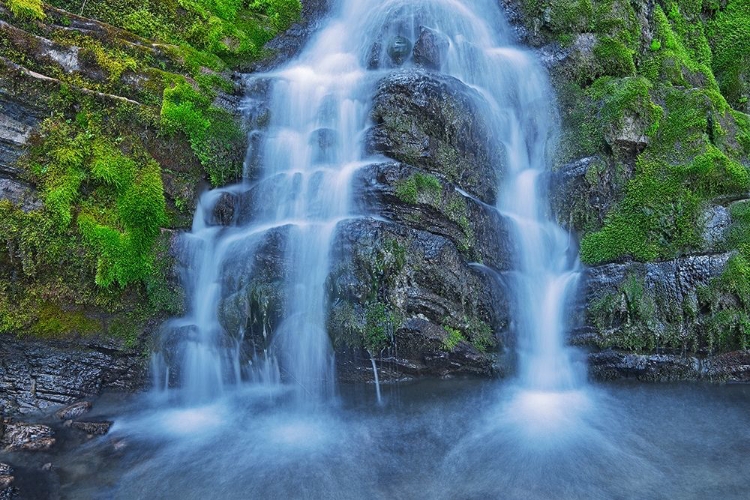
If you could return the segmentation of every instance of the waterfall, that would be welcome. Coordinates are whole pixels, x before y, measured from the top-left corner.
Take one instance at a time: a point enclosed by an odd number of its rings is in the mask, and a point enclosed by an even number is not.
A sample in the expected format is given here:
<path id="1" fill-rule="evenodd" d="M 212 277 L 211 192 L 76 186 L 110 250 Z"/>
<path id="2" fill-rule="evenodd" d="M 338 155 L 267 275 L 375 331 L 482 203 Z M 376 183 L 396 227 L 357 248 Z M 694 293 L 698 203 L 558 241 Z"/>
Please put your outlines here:
<path id="1" fill-rule="evenodd" d="M 188 308 L 185 316 L 169 322 L 162 337 L 161 369 L 156 380 L 180 386 L 181 400 L 193 404 L 207 401 L 245 380 L 291 386 L 299 400 L 322 402 L 335 392 L 333 350 L 327 335 L 325 283 L 330 269 L 330 247 L 337 223 L 354 216 L 350 204 L 352 176 L 359 168 L 377 160 L 364 154 L 363 139 L 368 127 L 368 106 L 376 82 L 391 70 L 414 63 L 407 58 L 399 60 L 398 51 L 415 41 L 425 26 L 447 40 L 441 70 L 477 91 L 493 138 L 506 152 L 500 180 L 500 194 L 497 209 L 511 224 L 518 252 L 513 278 L 514 332 L 518 339 L 520 385 L 535 391 L 574 389 L 579 379 L 564 340 L 565 307 L 581 273 L 567 234 L 549 220 L 543 186 L 557 134 L 553 95 L 542 67 L 531 52 L 518 48 L 496 2 L 489 0 L 394 0 L 340 1 L 334 5 L 330 19 L 296 59 L 269 73 L 249 76 L 249 82 L 266 88 L 263 126 L 254 131 L 250 159 L 256 162 L 239 184 L 206 192 L 200 200 L 191 232 L 181 238 Z M 273 287 L 255 288 L 254 276 L 268 273 L 268 245 L 280 260 Z M 217 212 L 228 208 L 229 220 L 220 221 Z M 252 337 L 256 352 L 247 353 L 248 334 Z M 273 302 L 276 312 L 256 311 Z M 371 58 L 382 61 L 373 68 Z"/>

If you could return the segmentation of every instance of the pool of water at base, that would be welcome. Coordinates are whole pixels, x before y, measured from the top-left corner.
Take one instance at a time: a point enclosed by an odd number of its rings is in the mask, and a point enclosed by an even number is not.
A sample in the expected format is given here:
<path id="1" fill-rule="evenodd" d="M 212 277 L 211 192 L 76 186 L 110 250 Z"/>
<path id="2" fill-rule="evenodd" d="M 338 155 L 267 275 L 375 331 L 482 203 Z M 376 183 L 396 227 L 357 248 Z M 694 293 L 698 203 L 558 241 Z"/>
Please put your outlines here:
<path id="1" fill-rule="evenodd" d="M 371 386 L 342 386 L 336 402 L 324 408 L 298 407 L 288 388 L 247 387 L 213 403 L 199 407 L 165 407 L 150 396 L 108 394 L 97 400 L 89 418 L 108 418 L 115 422 L 107 436 L 60 445 L 54 455 L 15 454 L 11 459 L 24 470 L 32 470 L 36 462 L 51 461 L 56 479 L 55 496 L 68 499 L 431 499 L 662 499 L 746 499 L 750 482 L 750 385 L 730 385 L 613 383 L 594 385 L 584 390 L 561 392 L 527 391 L 511 382 L 468 380 L 433 380 L 384 386 L 384 405 L 377 406 Z"/>

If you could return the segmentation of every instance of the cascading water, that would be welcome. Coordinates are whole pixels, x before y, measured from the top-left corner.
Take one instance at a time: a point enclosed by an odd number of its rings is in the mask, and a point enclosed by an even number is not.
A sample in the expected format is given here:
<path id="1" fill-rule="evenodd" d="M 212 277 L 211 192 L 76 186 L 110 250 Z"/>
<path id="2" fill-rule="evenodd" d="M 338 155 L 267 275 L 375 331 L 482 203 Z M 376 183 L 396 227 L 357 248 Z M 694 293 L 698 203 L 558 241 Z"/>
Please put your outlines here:
<path id="1" fill-rule="evenodd" d="M 578 263 L 566 233 L 547 220 L 543 184 L 557 129 L 551 94 L 543 70 L 529 53 L 514 46 L 496 0 L 339 0 L 325 26 L 299 58 L 271 73 L 253 76 L 261 87 L 270 81 L 267 126 L 253 158 L 260 157 L 260 173 L 241 183 L 203 194 L 192 229 L 181 241 L 189 312 L 165 326 L 159 355 L 154 356 L 157 386 L 179 386 L 165 393 L 179 404 L 145 404 L 139 396 L 122 403 L 107 439 L 93 440 L 55 463 L 69 498 L 436 498 L 686 498 L 699 497 L 746 498 L 747 481 L 741 436 L 748 427 L 747 394 L 689 389 L 623 386 L 597 390 L 584 386 L 572 351 L 564 345 L 564 310 L 579 278 Z M 509 222 L 517 251 L 515 270 L 507 275 L 514 303 L 511 328 L 518 339 L 518 378 L 507 383 L 486 383 L 473 380 L 427 381 L 399 386 L 399 396 L 383 407 L 356 404 L 361 394 L 352 387 L 340 386 L 341 405 L 333 404 L 333 357 L 325 327 L 325 282 L 331 268 L 329 246 L 338 222 L 355 216 L 350 208 L 351 182 L 357 168 L 384 160 L 363 154 L 369 100 L 377 82 L 398 67 L 414 65 L 406 55 L 422 25 L 448 39 L 439 69 L 474 88 L 479 110 L 504 152 L 497 209 Z M 271 287 L 257 287 L 253 277 L 262 276 Z M 35 458 L 27 469 L 40 476 Z"/>
<path id="2" fill-rule="evenodd" d="M 367 110 L 374 83 L 388 71 L 413 64 L 407 52 L 424 25 L 445 39 L 440 70 L 477 90 L 479 110 L 483 108 L 494 139 L 505 151 L 498 210 L 511 221 L 519 253 L 512 288 L 515 292 L 515 330 L 518 337 L 521 385 L 538 391 L 569 389 L 578 382 L 564 341 L 564 306 L 579 277 L 564 231 L 547 220 L 541 186 L 556 132 L 553 98 L 543 70 L 531 54 L 514 46 L 511 32 L 493 1 L 432 0 L 424 1 L 391 0 L 374 2 L 341 2 L 325 28 L 314 38 L 300 57 L 274 72 L 252 77 L 270 82 L 267 125 L 257 152 L 261 165 L 259 179 L 206 193 L 199 204 L 192 232 L 184 237 L 183 246 L 190 262 L 187 281 L 190 304 L 188 316 L 171 322 L 172 337 L 178 330 L 176 366 L 184 399 L 192 403 L 209 400 L 226 386 L 247 379 L 290 382 L 301 398 L 319 402 L 334 392 L 333 355 L 326 331 L 325 281 L 329 270 L 329 249 L 337 223 L 351 216 L 349 199 L 352 174 L 368 162 L 361 143 L 368 126 Z M 235 331 L 228 331 L 218 312 L 256 270 L 250 265 L 270 232 L 284 232 L 284 261 L 289 270 L 284 276 L 282 318 L 273 331 L 263 331 L 271 341 L 249 369 L 241 360 L 245 324 L 234 325 Z M 235 205 L 234 218 L 227 228 L 216 225 L 215 206 L 229 195 Z"/>

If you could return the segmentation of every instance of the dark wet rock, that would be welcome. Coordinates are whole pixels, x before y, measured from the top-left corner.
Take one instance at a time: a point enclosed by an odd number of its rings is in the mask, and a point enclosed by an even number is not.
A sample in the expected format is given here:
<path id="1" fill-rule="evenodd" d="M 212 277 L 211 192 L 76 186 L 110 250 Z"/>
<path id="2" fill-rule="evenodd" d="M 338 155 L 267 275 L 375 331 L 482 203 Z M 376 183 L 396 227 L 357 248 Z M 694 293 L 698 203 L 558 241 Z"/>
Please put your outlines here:
<path id="1" fill-rule="evenodd" d="M 38 197 L 34 189 L 22 182 L 12 179 L 0 178 L 0 201 L 7 200 L 14 204 L 19 206 L 23 211 L 27 212 L 40 209 L 42 206 L 42 202 Z"/>
<path id="2" fill-rule="evenodd" d="M 219 304 L 219 321 L 226 332 L 233 338 L 239 338 L 240 332 L 244 332 L 243 356 L 249 359 L 256 353 L 261 352 L 268 347 L 271 340 L 270 335 L 278 327 L 283 316 L 283 307 L 286 300 L 286 291 L 285 284 L 290 271 L 286 251 L 286 247 L 291 227 L 285 226 L 270 230 L 260 235 L 257 241 L 245 249 L 247 253 L 239 252 L 226 262 L 222 272 L 223 280 L 223 295 Z"/>
<path id="3" fill-rule="evenodd" d="M 236 196 L 229 192 L 223 192 L 220 196 L 213 208 L 212 213 L 212 222 L 214 225 L 229 226 L 233 222 L 236 206 Z"/>
<path id="4" fill-rule="evenodd" d="M 552 43 L 539 48 L 535 51 L 540 63 L 550 70 L 557 68 L 570 58 L 571 48 L 563 47 L 558 43 Z"/>
<path id="5" fill-rule="evenodd" d="M 56 442 L 53 431 L 50 426 L 39 424 L 33 424 L 18 422 L 10 422 L 4 424 L 2 436 L 0 439 L 0 445 L 7 451 L 38 451 L 47 450 L 53 446 Z"/>
<path id="6" fill-rule="evenodd" d="M 448 238 L 469 261 L 480 262 L 496 270 L 508 270 L 514 252 L 507 224 L 495 208 L 460 193 L 453 184 L 430 177 L 434 183 L 429 189 L 416 186 L 415 178 L 426 178 L 424 173 L 406 164 L 392 162 L 371 165 L 360 170 L 354 180 L 355 198 L 362 213 L 374 213 L 414 229 L 425 231 Z M 412 193 L 404 193 L 411 181 L 417 189 Z M 413 193 L 414 199 L 406 198 Z"/>
<path id="7" fill-rule="evenodd" d="M 418 39 L 414 45 L 413 56 L 415 63 L 428 69 L 439 71 L 441 68 L 447 54 L 450 44 L 449 39 L 441 33 L 420 25 L 420 31 Z"/>
<path id="8" fill-rule="evenodd" d="M 624 110 L 621 118 L 604 129 L 604 138 L 606 142 L 614 151 L 618 151 L 630 157 L 634 157 L 645 149 L 648 145 L 650 141 L 647 131 L 650 125 L 649 120 L 632 111 Z"/>
<path id="9" fill-rule="evenodd" d="M 56 417 L 62 420 L 74 419 L 79 417 L 90 411 L 93 405 L 90 401 L 80 401 L 59 410 L 55 414 Z"/>
<path id="10" fill-rule="evenodd" d="M 0 404 L 9 413 L 29 413 L 75 402 L 80 399 L 96 395 L 104 388 L 128 391 L 138 390 L 143 387 L 147 378 L 146 363 L 141 351 L 124 349 L 119 341 L 91 339 L 76 341 L 42 341 L 18 339 L 4 334 L 0 343 Z"/>
<path id="11" fill-rule="evenodd" d="M 400 378 L 421 375 L 443 376 L 460 373 L 492 374 L 498 340 L 496 333 L 503 330 L 507 324 L 506 300 L 497 276 L 469 266 L 450 241 L 441 236 L 391 223 L 366 219 L 340 223 L 333 247 L 334 265 L 329 278 L 330 301 L 329 328 L 337 352 L 349 353 L 340 357 L 340 375 L 345 379 L 365 374 L 370 362 L 366 351 L 375 349 L 378 356 L 388 360 L 391 371 L 384 373 L 384 377 Z"/>
<path id="12" fill-rule="evenodd" d="M 302 0 L 301 20 L 266 44 L 265 48 L 273 54 L 249 68 L 250 72 L 262 72 L 267 71 L 291 59 L 299 53 L 311 34 L 315 33 L 321 26 L 321 22 L 331 9 L 332 0 Z"/>
<path id="13" fill-rule="evenodd" d="M 97 422 L 79 421 L 75 421 L 71 423 L 71 427 L 84 432 L 90 435 L 104 435 L 108 433 L 113 423 L 109 421 Z"/>
<path id="14" fill-rule="evenodd" d="M 568 230 L 581 233 L 584 229 L 590 231 L 601 227 L 605 217 L 612 207 L 623 198 L 625 186 L 634 173 L 628 165 L 609 163 L 596 155 L 580 159 L 561 167 L 551 175 L 551 204 L 558 223 Z"/>
<path id="15" fill-rule="evenodd" d="M 721 253 L 723 254 L 698 255 L 660 262 L 643 263 L 633 262 L 620 264 L 616 263 L 592 267 L 586 270 L 586 288 L 584 296 L 587 302 L 593 302 L 607 294 L 617 293 L 621 285 L 631 276 L 642 279 L 646 290 L 666 301 L 673 303 L 681 303 L 687 300 L 695 300 L 697 289 L 708 284 L 710 279 L 721 274 L 732 253 Z"/>
<path id="16" fill-rule="evenodd" d="M 392 63 L 397 66 L 401 65 L 408 59 L 412 49 L 412 42 L 404 36 L 396 36 L 387 41 L 387 53 Z"/>
<path id="17" fill-rule="evenodd" d="M 435 174 L 455 184 L 488 204 L 495 204 L 497 183 L 502 157 L 480 106 L 475 103 L 483 101 L 476 92 L 454 78 L 417 69 L 407 69 L 392 73 L 379 83 L 374 99 L 371 117 L 375 125 L 368 133 L 367 150 L 371 153 L 381 153 L 394 159 Z"/>
<path id="18" fill-rule="evenodd" d="M 12 85 L 6 85 L 0 78 L 0 178 L 14 178 L 19 173 L 15 166 L 17 160 L 24 152 L 33 132 L 48 112 L 32 100 L 34 96 L 25 96 L 13 91 Z"/>

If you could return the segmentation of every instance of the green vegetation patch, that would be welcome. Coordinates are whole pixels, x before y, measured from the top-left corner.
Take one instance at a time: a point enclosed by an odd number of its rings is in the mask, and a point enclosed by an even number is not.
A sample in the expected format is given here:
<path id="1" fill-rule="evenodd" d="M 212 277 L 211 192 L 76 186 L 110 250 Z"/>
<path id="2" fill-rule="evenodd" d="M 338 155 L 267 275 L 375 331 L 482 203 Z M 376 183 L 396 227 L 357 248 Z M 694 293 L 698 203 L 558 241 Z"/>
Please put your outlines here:
<path id="1" fill-rule="evenodd" d="M 407 178 L 398 182 L 396 186 L 396 196 L 405 203 L 414 205 L 422 201 L 426 201 L 439 198 L 442 192 L 442 186 L 439 180 L 431 174 L 415 173 Z"/>
<path id="2" fill-rule="evenodd" d="M 134 282 L 145 280 L 152 272 L 154 259 L 152 248 L 161 227 L 167 223 L 162 181 L 159 165 L 134 143 L 117 144 L 117 138 L 110 138 L 102 132 L 100 116 L 83 112 L 71 123 L 50 119 L 42 127 L 42 141 L 32 154 L 30 161 L 30 170 L 43 194 L 45 205 L 56 223 L 61 229 L 66 229 L 74 222 L 77 226 L 85 243 L 97 256 L 96 284 L 106 288 L 116 284 L 122 287 Z M 130 150 L 127 156 L 122 150 L 126 148 Z"/>
<path id="3" fill-rule="evenodd" d="M 167 134 L 182 132 L 188 139 L 194 153 L 206 170 L 211 183 L 216 187 L 240 179 L 242 175 L 241 163 L 237 161 L 235 148 L 244 141 L 244 134 L 237 124 L 235 119 L 228 112 L 213 105 L 210 95 L 198 91 L 184 79 L 172 87 L 165 89 L 161 111 L 161 127 Z"/>
<path id="4" fill-rule="evenodd" d="M 6 0 L 6 3 L 13 14 L 14 15 L 21 18 L 34 19 L 40 20 L 45 18 L 45 14 L 43 8 L 43 4 L 41 0 Z"/>
<path id="5" fill-rule="evenodd" d="M 722 93 L 730 104 L 737 109 L 750 110 L 747 105 L 750 94 L 750 3 L 745 0 L 731 0 L 727 2 L 720 2 L 725 5 L 720 8 L 716 5 L 717 9 L 714 17 L 706 21 L 706 32 L 712 51 L 712 67 Z"/>

